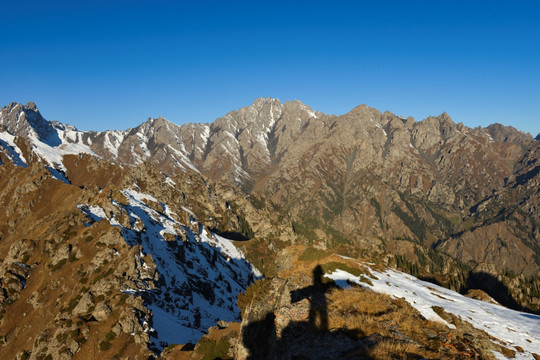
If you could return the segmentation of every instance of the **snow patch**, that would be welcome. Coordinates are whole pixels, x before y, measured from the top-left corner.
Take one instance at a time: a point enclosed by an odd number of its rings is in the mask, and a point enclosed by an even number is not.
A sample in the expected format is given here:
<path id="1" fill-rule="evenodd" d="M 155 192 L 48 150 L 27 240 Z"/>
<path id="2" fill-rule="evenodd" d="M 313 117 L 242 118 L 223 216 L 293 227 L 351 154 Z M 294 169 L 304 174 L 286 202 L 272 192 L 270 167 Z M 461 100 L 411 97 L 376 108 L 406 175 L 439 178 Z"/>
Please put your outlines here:
<path id="1" fill-rule="evenodd" d="M 4 150 L 5 155 L 17 166 L 23 167 L 27 167 L 28 164 L 21 151 L 14 141 L 14 136 L 6 132 L 0 132 L 0 150 Z"/>
<path id="2" fill-rule="evenodd" d="M 198 173 L 200 173 L 200 171 L 196 168 L 185 154 L 176 149 L 170 145 L 167 145 L 173 152 L 178 158 L 179 162 L 180 162 L 185 165 L 192 170 Z M 182 166 L 184 169 L 186 168 Z"/>
<path id="3" fill-rule="evenodd" d="M 386 132 L 382 126 L 381 124 L 375 122 L 375 124 L 378 128 L 382 130 L 385 136 L 387 137 L 387 133 Z"/>
<path id="4" fill-rule="evenodd" d="M 170 178 L 167 176 L 165 179 L 165 183 L 167 184 L 173 188 L 177 187 L 176 186 L 176 183 Z"/>
<path id="5" fill-rule="evenodd" d="M 49 166 L 46 166 L 46 167 L 49 171 L 53 177 L 67 184 L 71 184 L 67 177 L 66 176 L 63 172 L 53 168 Z"/>
<path id="6" fill-rule="evenodd" d="M 206 145 L 210 136 L 210 127 L 208 124 L 204 124 L 203 129 L 200 135 L 201 138 L 204 145 Z"/>
<path id="7" fill-rule="evenodd" d="M 66 172 L 66 168 L 63 164 L 63 156 L 69 154 L 75 154 L 86 153 L 95 156 L 97 156 L 87 145 L 74 143 L 64 142 L 57 146 L 52 146 L 38 139 L 37 135 L 30 133 L 29 137 L 32 150 L 35 153 L 46 163 L 53 168 L 61 171 Z M 61 136 L 62 134 L 63 130 L 57 130 Z M 61 140 L 64 137 L 60 136 Z"/>
<path id="8" fill-rule="evenodd" d="M 540 353 L 540 316 L 508 309 L 502 306 L 468 298 L 451 290 L 420 280 L 410 275 L 394 270 L 388 270 L 381 272 L 370 269 L 371 274 L 377 279 L 369 278 L 373 285 L 362 282 L 360 278 L 342 270 L 338 270 L 325 276 L 335 281 L 339 285 L 346 285 L 349 281 L 378 292 L 388 294 L 395 298 L 403 298 L 426 318 L 446 323 L 446 321 L 439 317 L 433 310 L 434 306 L 442 307 L 445 311 L 453 314 L 469 322 L 478 329 L 483 330 L 492 336 L 513 346 L 520 346 L 528 353 L 520 353 L 522 359 L 533 359 L 531 353 Z M 370 265 L 366 263 L 362 265 Z"/>
<path id="9" fill-rule="evenodd" d="M 125 133 L 121 131 L 107 131 L 104 135 L 104 143 L 105 147 L 110 153 L 116 157 L 118 156 L 118 150 L 125 138 Z"/>

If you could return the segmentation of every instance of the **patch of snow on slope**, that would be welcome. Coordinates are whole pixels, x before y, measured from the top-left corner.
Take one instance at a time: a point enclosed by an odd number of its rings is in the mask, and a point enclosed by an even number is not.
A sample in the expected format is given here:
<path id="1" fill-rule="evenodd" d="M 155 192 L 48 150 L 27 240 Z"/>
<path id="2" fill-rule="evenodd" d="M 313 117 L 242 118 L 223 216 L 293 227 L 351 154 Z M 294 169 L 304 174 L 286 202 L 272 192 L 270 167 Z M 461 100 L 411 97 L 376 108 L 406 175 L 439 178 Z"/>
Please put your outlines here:
<path id="1" fill-rule="evenodd" d="M 121 131 L 107 131 L 104 137 L 104 145 L 105 147 L 110 153 L 116 157 L 118 156 L 118 150 L 123 141 L 125 137 L 125 133 Z"/>
<path id="2" fill-rule="evenodd" d="M 519 346 L 529 353 L 519 355 L 524 359 L 533 359 L 531 352 L 540 354 L 540 316 L 513 310 L 497 305 L 469 298 L 448 289 L 418 279 L 410 275 L 394 270 L 388 270 L 381 272 L 370 270 L 377 279 L 371 279 L 373 286 L 360 281 L 360 278 L 342 270 L 337 270 L 331 274 L 324 275 L 342 285 L 349 281 L 378 292 L 387 294 L 397 298 L 403 298 L 422 314 L 427 319 L 445 322 L 433 311 L 432 306 L 438 306 L 468 322 L 477 328 L 485 331 L 492 336 L 513 346 Z"/>
<path id="3" fill-rule="evenodd" d="M 130 246 L 141 245 L 144 254 L 151 254 L 160 277 L 157 289 L 151 290 L 144 289 L 146 306 L 154 313 L 151 326 L 155 331 L 149 332 L 156 350 L 160 351 L 171 344 L 195 343 L 205 332 L 210 327 L 216 324 L 218 320 L 237 321 L 241 318 L 236 302 L 236 295 L 245 290 L 249 284 L 262 274 L 244 258 L 242 253 L 233 246 L 231 242 L 206 231 L 201 224 L 195 232 L 189 227 L 179 223 L 165 214 L 150 208 L 144 201 L 158 202 L 153 196 L 131 189 L 121 191 L 128 200 L 127 204 L 111 202 L 129 216 L 130 227 L 123 227 L 113 217 L 108 220 L 111 225 L 120 226 L 125 240 Z M 80 209 L 94 221 L 107 217 L 101 208 L 81 205 Z M 144 227 L 139 231 L 135 224 L 143 221 Z M 132 294 L 141 295 L 136 289 L 128 289 Z M 164 212 L 169 212 L 168 207 L 164 205 Z M 166 240 L 165 234 L 174 235 Z"/>
<path id="4" fill-rule="evenodd" d="M 206 145 L 210 136 L 210 127 L 208 124 L 204 124 L 203 129 L 200 135 L 200 136 L 202 140 L 203 146 L 207 146 Z"/>
<path id="5" fill-rule="evenodd" d="M 189 209 L 183 206 L 181 206 L 181 209 L 189 214 L 192 218 L 196 218 L 195 214 Z"/>
<path id="6" fill-rule="evenodd" d="M 4 149 L 3 150 L 7 157 L 11 159 L 16 166 L 27 167 L 27 162 L 23 155 L 21 151 L 15 143 L 14 140 L 14 136 L 6 132 L 0 132 L 0 150 Z"/>
<path id="7" fill-rule="evenodd" d="M 135 163 L 138 164 L 144 163 L 140 155 L 135 151 L 135 147 L 133 145 L 131 146 L 130 147 L 130 152 L 133 158 Z"/>
<path id="8" fill-rule="evenodd" d="M 62 138 L 68 140 L 68 142 L 75 143 L 79 141 L 80 139 L 80 135 L 82 135 L 82 133 L 74 129 L 69 129 L 65 130 L 61 131 L 63 132 L 58 131 Z"/>
<path id="9" fill-rule="evenodd" d="M 241 259 L 245 259 L 243 252 L 233 245 L 231 241 L 216 234 L 207 232 L 206 229 L 202 228 L 201 235 L 201 240 L 209 243 L 219 248 L 222 253 L 226 254 L 229 258 L 241 260 Z M 262 277 L 263 275 L 259 270 L 252 266 L 253 271 L 256 277 Z"/>
<path id="10" fill-rule="evenodd" d="M 241 185 L 243 184 L 243 180 L 241 179 L 245 179 L 247 181 L 251 180 L 251 177 L 241 166 L 234 164 L 234 175 L 235 173 L 234 179 L 235 183 L 240 186 Z"/>
<path id="11" fill-rule="evenodd" d="M 95 205 L 88 206 L 88 205 L 79 204 L 77 206 L 80 210 L 84 212 L 87 217 L 93 222 L 96 222 L 101 220 L 102 219 L 107 219 L 107 217 L 104 210 L 99 206 Z M 86 225 L 91 226 L 91 222 Z"/>
<path id="12" fill-rule="evenodd" d="M 53 168 L 49 166 L 46 166 L 46 167 L 54 178 L 63 182 L 67 184 L 71 184 L 71 183 L 66 176 L 65 173 L 59 170 Z"/>
<path id="13" fill-rule="evenodd" d="M 166 176 L 165 181 L 166 184 L 174 188 L 176 187 L 176 184 L 170 177 Z"/>
<path id="14" fill-rule="evenodd" d="M 171 145 L 167 145 L 179 159 L 180 162 L 184 164 L 192 170 L 198 173 L 200 173 L 198 169 L 194 166 L 186 155 L 173 147 Z"/>
<path id="15" fill-rule="evenodd" d="M 314 118 L 318 118 L 315 112 L 306 105 L 302 103 L 299 103 L 299 107 L 306 112 L 309 116 L 310 117 Z"/>
<path id="16" fill-rule="evenodd" d="M 145 205 L 144 201 L 147 200 L 158 203 L 160 202 L 153 196 L 149 194 L 143 193 L 140 192 L 133 189 L 126 189 L 121 192 L 126 196 L 127 196 L 131 199 L 136 201 L 139 204 L 143 204 Z"/>
<path id="17" fill-rule="evenodd" d="M 65 172 L 66 170 L 63 164 L 63 156 L 69 154 L 74 154 L 87 153 L 96 156 L 96 154 L 87 146 L 83 144 L 64 142 L 57 146 L 52 146 L 42 141 L 36 136 L 30 133 L 29 138 L 33 152 L 37 154 L 45 162 L 52 168 Z"/>
<path id="18" fill-rule="evenodd" d="M 382 126 L 381 124 L 377 123 L 375 123 L 376 126 L 383 131 L 384 134 L 387 138 L 387 134 L 386 132 Z"/>
<path id="19" fill-rule="evenodd" d="M 147 146 L 149 140 L 147 136 L 142 133 L 138 132 L 140 133 L 137 133 L 137 140 L 139 147 L 142 151 L 145 156 L 147 157 L 151 156 L 151 154 Z"/>

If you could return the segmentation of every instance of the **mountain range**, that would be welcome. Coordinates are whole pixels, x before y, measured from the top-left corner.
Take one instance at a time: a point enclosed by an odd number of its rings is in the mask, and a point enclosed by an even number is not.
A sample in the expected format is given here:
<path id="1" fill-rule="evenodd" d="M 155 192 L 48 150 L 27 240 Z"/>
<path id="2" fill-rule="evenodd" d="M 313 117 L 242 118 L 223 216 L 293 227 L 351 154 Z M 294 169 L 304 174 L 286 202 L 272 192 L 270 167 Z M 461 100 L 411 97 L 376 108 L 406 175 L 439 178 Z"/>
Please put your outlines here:
<path id="1" fill-rule="evenodd" d="M 185 327 L 182 342 L 195 342 L 218 319 L 229 321 L 240 319 L 234 298 L 262 275 L 253 264 L 268 277 L 281 271 L 280 250 L 297 243 L 324 251 L 332 251 L 396 267 L 461 292 L 480 287 L 506 306 L 540 312 L 540 210 L 540 142 L 529 134 L 498 124 L 476 129 L 455 123 L 447 113 L 417 121 L 361 105 L 341 116 L 323 114 L 296 100 L 284 102 L 262 97 L 249 106 L 231 112 L 209 124 L 187 124 L 179 126 L 163 118 L 150 119 L 133 129 L 98 132 L 79 130 L 70 125 L 45 120 L 34 103 L 11 103 L 0 110 L 0 159 L 3 174 L 1 239 L 3 303 L 15 307 L 30 274 L 77 272 L 84 280 L 49 308 L 72 308 L 85 321 L 107 314 L 129 310 L 120 300 L 101 302 L 112 294 L 111 285 L 91 290 L 87 283 L 117 283 L 118 300 L 126 293 L 143 302 L 129 305 L 138 312 L 137 319 L 155 319 L 139 329 L 139 342 L 156 352 L 177 341 L 171 328 Z M 54 323 L 72 322 L 56 335 L 44 328 L 37 339 L 12 349 L 37 349 L 45 355 L 43 339 L 76 331 L 76 319 L 55 314 Z M 15 320 L 2 320 L 10 330 L 3 341 L 20 338 Z M 235 244 L 244 250 L 240 252 L 222 236 L 244 241 Z M 121 325 L 110 324 L 116 335 L 126 333 Z M 45 278 L 34 289 L 52 289 Z M 110 250 L 106 256 L 97 250 L 104 246 Z M 69 340 L 54 345 L 56 352 Z M 118 273 L 122 265 L 132 270 Z M 120 265 L 126 256 L 131 264 Z M 171 325 L 169 317 L 181 319 Z M 122 250 L 121 237 L 129 250 Z M 168 242 L 163 248 L 157 238 Z"/>
<path id="2" fill-rule="evenodd" d="M 538 204 L 537 177 L 538 142 L 530 135 L 498 124 L 472 129 L 456 123 L 445 113 L 418 122 L 411 118 L 406 119 L 362 105 L 341 116 L 324 115 L 297 101 L 281 103 L 278 99 L 260 99 L 249 106 L 230 113 L 210 124 L 189 124 L 178 126 L 162 118 L 150 119 L 136 128 L 123 131 L 83 132 L 70 126 L 44 120 L 34 104 L 11 104 L 0 111 L 0 123 L 11 135 L 29 139 L 33 152 L 44 158 L 52 170 L 64 171 L 61 158 L 49 155 L 53 152 L 63 154 L 84 152 L 124 165 L 147 163 L 170 175 L 180 174 L 189 169 L 215 180 L 225 180 L 238 186 L 246 193 L 270 201 L 297 218 L 300 226 L 312 220 L 350 239 L 366 236 L 413 239 L 430 246 L 434 245 L 459 258 L 500 265 L 514 272 L 537 273 L 539 212 L 534 210 Z M 514 219 L 522 226 L 503 226 L 497 219 Z M 507 249 L 494 256 L 494 247 Z M 497 246 L 497 237 L 502 239 L 507 246 Z M 478 251 L 462 250 L 473 245 Z M 527 207 L 517 205 L 528 201 Z M 485 206 L 496 201 L 496 206 Z"/>

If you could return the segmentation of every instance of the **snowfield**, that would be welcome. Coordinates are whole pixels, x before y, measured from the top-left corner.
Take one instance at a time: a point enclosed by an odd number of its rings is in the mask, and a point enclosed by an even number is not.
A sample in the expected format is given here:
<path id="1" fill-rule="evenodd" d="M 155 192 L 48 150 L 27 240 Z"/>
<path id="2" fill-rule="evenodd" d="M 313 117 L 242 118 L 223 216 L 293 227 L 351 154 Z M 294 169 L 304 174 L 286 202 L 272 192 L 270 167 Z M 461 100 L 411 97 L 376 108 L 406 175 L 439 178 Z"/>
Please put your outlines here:
<path id="1" fill-rule="evenodd" d="M 349 282 L 354 283 L 377 292 L 387 294 L 395 298 L 403 298 L 427 319 L 442 322 L 451 327 L 455 326 L 448 323 L 433 311 L 434 306 L 442 307 L 446 312 L 451 313 L 470 323 L 476 328 L 484 331 L 501 341 L 501 345 L 513 348 L 516 352 L 516 359 L 534 359 L 532 353 L 540 354 L 540 316 L 508 309 L 503 306 L 469 298 L 453 291 L 418 279 L 408 274 L 394 270 L 387 270 L 383 272 L 379 272 L 370 268 L 372 285 L 361 281 L 361 276 L 356 276 L 342 270 L 338 270 L 324 276 L 334 280 L 340 287 L 347 287 Z M 507 359 L 501 353 L 493 352 L 498 359 Z M 525 351 L 521 354 L 515 347 L 522 347 Z M 368 263 L 361 264 L 370 267 Z"/>
<path id="2" fill-rule="evenodd" d="M 63 141 L 56 145 L 53 141 L 41 141 L 35 133 L 29 133 L 28 138 L 33 154 L 36 154 L 43 162 L 53 177 L 64 182 L 70 184 L 65 175 L 66 168 L 63 164 L 63 159 L 64 155 L 85 153 L 98 157 L 88 146 L 81 143 L 76 144 Z M 0 132 L 0 150 L 4 150 L 4 153 L 12 160 L 15 165 L 23 167 L 27 167 L 28 163 L 22 154 L 22 152 L 14 142 L 14 136 L 6 132 Z M 55 129 L 59 139 L 64 139 L 68 135 L 65 135 L 66 131 L 59 129 Z M 70 130 L 70 132 L 80 136 L 81 132 L 77 132 Z M 70 134 L 71 138 L 77 135 Z"/>

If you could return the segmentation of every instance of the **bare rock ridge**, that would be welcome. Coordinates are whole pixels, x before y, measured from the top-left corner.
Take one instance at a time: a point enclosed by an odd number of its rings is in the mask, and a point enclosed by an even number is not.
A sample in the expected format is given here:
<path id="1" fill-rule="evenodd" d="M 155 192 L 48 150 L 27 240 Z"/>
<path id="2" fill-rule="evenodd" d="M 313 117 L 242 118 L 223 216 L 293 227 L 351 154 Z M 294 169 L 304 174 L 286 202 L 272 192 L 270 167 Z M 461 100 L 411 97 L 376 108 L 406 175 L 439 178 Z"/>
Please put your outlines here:
<path id="1" fill-rule="evenodd" d="M 22 104 L 15 103 L 11 103 L 7 106 L 2 108 L 2 124 L 6 131 L 16 136 L 31 137 L 35 137 L 46 143 L 52 136 L 56 135 L 54 128 L 53 123 L 46 121 L 41 115 L 35 104 L 32 101 L 23 106 Z"/>

